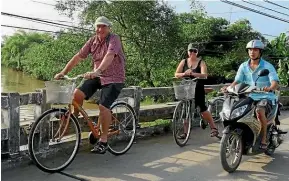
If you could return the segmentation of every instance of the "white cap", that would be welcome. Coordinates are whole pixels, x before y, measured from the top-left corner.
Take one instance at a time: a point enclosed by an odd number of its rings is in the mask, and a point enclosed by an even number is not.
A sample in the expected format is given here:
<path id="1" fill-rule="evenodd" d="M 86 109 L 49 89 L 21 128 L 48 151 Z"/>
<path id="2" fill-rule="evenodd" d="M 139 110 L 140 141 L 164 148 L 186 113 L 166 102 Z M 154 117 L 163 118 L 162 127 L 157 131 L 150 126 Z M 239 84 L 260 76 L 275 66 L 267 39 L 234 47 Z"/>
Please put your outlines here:
<path id="1" fill-rule="evenodd" d="M 95 25 L 95 27 L 98 25 L 105 25 L 109 27 L 113 26 L 112 25 L 111 21 L 109 21 L 109 19 L 103 16 L 101 16 L 97 18 L 94 25 Z"/>

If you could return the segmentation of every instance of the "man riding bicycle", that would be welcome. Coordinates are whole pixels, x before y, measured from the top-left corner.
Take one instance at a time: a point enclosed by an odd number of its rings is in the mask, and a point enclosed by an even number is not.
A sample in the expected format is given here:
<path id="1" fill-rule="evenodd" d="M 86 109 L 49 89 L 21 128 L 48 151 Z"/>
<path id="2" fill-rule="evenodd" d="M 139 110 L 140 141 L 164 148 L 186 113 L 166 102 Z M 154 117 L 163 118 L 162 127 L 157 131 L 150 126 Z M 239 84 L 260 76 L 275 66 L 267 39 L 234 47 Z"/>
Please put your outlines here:
<path id="1" fill-rule="evenodd" d="M 266 134 L 267 136 L 267 121 L 266 114 L 272 110 L 272 105 L 276 105 L 276 98 L 275 94 L 268 91 L 275 91 L 278 87 L 279 78 L 273 65 L 261 58 L 264 48 L 264 44 L 259 40 L 253 40 L 247 43 L 246 50 L 250 58 L 249 60 L 241 64 L 239 68 L 234 82 L 229 86 L 233 87 L 237 84 L 241 83 L 245 83 L 251 85 L 255 85 L 255 82 L 258 76 L 258 72 L 263 69 L 269 69 L 269 75 L 264 77 L 260 77 L 257 81 L 257 87 L 262 88 L 269 93 L 252 93 L 249 95 L 254 101 L 258 101 L 257 105 L 256 114 L 259 121 L 261 122 L 262 126 L 261 132 L 263 134 L 260 147 L 262 149 L 266 149 L 267 147 Z M 227 88 L 223 88 L 224 91 Z"/>
<path id="2" fill-rule="evenodd" d="M 85 81 L 74 91 L 74 100 L 80 105 L 82 105 L 84 99 L 88 99 L 99 89 L 101 89 L 101 93 L 99 103 L 99 111 L 100 111 L 98 120 L 101 124 L 102 133 L 99 141 L 91 151 L 92 153 L 104 154 L 107 149 L 107 136 L 112 117 L 110 107 L 117 98 L 124 86 L 125 76 L 125 57 L 120 38 L 119 36 L 110 32 L 112 24 L 106 17 L 100 16 L 102 17 L 97 18 L 95 22 L 96 34 L 88 40 L 78 53 L 70 60 L 62 71 L 55 75 L 55 79 L 59 79 L 69 72 L 82 60 L 86 58 L 90 54 L 92 55 L 93 63 L 93 71 L 84 74 Z M 74 114 L 78 115 L 79 111 L 74 109 Z"/>

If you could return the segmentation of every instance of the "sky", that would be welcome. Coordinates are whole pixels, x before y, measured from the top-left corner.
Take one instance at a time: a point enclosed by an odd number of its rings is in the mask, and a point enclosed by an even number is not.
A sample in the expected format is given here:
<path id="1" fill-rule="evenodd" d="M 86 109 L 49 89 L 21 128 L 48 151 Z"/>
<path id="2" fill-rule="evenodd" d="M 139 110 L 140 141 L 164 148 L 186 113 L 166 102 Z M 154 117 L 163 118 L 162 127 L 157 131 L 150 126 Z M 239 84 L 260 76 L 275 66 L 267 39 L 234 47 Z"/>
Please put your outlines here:
<path id="1" fill-rule="evenodd" d="M 281 33 L 286 33 L 289 29 L 289 23 L 284 22 L 274 19 L 227 4 L 218 0 L 209 0 L 207 1 L 200 1 L 204 6 L 209 16 L 217 17 L 221 17 L 226 19 L 233 23 L 234 22 L 241 19 L 248 19 L 254 29 L 262 33 L 268 39 L 275 38 L 267 35 L 277 36 Z M 77 20 L 72 20 L 64 15 L 60 15 L 54 8 L 55 7 L 48 4 L 56 4 L 56 0 L 1 0 L 1 12 L 3 12 L 25 16 L 63 22 L 58 22 L 60 23 L 77 26 Z M 287 7 L 288 9 L 282 8 L 260 0 L 256 1 L 250 1 L 255 3 L 285 14 L 285 15 L 280 14 L 251 5 L 242 1 L 230 0 L 236 3 L 259 10 L 277 17 L 289 20 L 289 0 L 273 1 L 278 4 Z M 31 28 L 53 31 L 59 30 L 60 28 L 50 26 L 29 21 L 1 15 L 1 25 L 8 25 Z M 190 2 L 187 0 L 166 0 L 178 13 L 185 12 L 190 12 Z M 3 27 L 1 26 L 1 36 L 6 35 L 11 35 L 18 29 Z M 43 3 L 48 3 L 46 4 L 40 4 Z"/>

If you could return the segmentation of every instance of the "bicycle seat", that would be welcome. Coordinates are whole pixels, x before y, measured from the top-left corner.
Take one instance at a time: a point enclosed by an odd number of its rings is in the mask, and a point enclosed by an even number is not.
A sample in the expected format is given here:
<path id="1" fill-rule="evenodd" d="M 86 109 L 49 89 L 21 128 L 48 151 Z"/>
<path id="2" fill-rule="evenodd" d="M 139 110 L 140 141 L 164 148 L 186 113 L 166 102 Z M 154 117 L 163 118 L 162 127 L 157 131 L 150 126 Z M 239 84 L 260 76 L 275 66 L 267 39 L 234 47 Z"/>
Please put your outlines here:
<path id="1" fill-rule="evenodd" d="M 215 90 L 212 88 L 205 88 L 205 93 L 207 94 L 213 92 Z"/>

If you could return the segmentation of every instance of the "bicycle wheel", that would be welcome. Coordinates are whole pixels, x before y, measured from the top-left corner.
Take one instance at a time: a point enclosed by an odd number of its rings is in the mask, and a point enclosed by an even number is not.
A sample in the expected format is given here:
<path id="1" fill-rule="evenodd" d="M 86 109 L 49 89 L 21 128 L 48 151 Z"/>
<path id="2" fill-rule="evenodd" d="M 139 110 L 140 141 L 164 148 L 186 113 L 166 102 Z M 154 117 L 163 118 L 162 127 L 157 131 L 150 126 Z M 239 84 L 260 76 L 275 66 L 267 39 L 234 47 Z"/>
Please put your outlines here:
<path id="1" fill-rule="evenodd" d="M 222 131 L 224 128 L 224 126 L 221 120 L 220 113 L 222 111 L 224 100 L 223 98 L 218 98 L 214 99 L 211 103 L 210 101 L 208 111 L 211 113 L 215 123 L 216 123 L 216 125 L 219 131 L 219 136 L 223 137 L 222 136 Z"/>
<path id="2" fill-rule="evenodd" d="M 128 103 L 124 102 L 117 102 L 111 106 L 112 116 L 112 123 L 109 130 L 108 149 L 109 152 L 115 155 L 121 155 L 126 153 L 131 147 L 134 141 L 136 133 L 136 117 L 135 113 L 133 109 Z"/>
<path id="3" fill-rule="evenodd" d="M 189 101 L 180 101 L 177 105 L 174 112 L 173 117 L 173 136 L 177 144 L 181 147 L 185 146 L 189 138 L 191 130 L 191 114 L 190 109 L 191 111 L 191 106 Z"/>
<path id="4" fill-rule="evenodd" d="M 30 156 L 33 161 L 40 170 L 51 173 L 60 171 L 66 168 L 74 159 L 78 151 L 81 138 L 80 126 L 76 118 L 72 114 L 69 120 L 66 115 L 67 111 L 66 109 L 50 109 L 42 114 L 36 121 L 33 126 L 29 135 L 28 147 Z"/>

